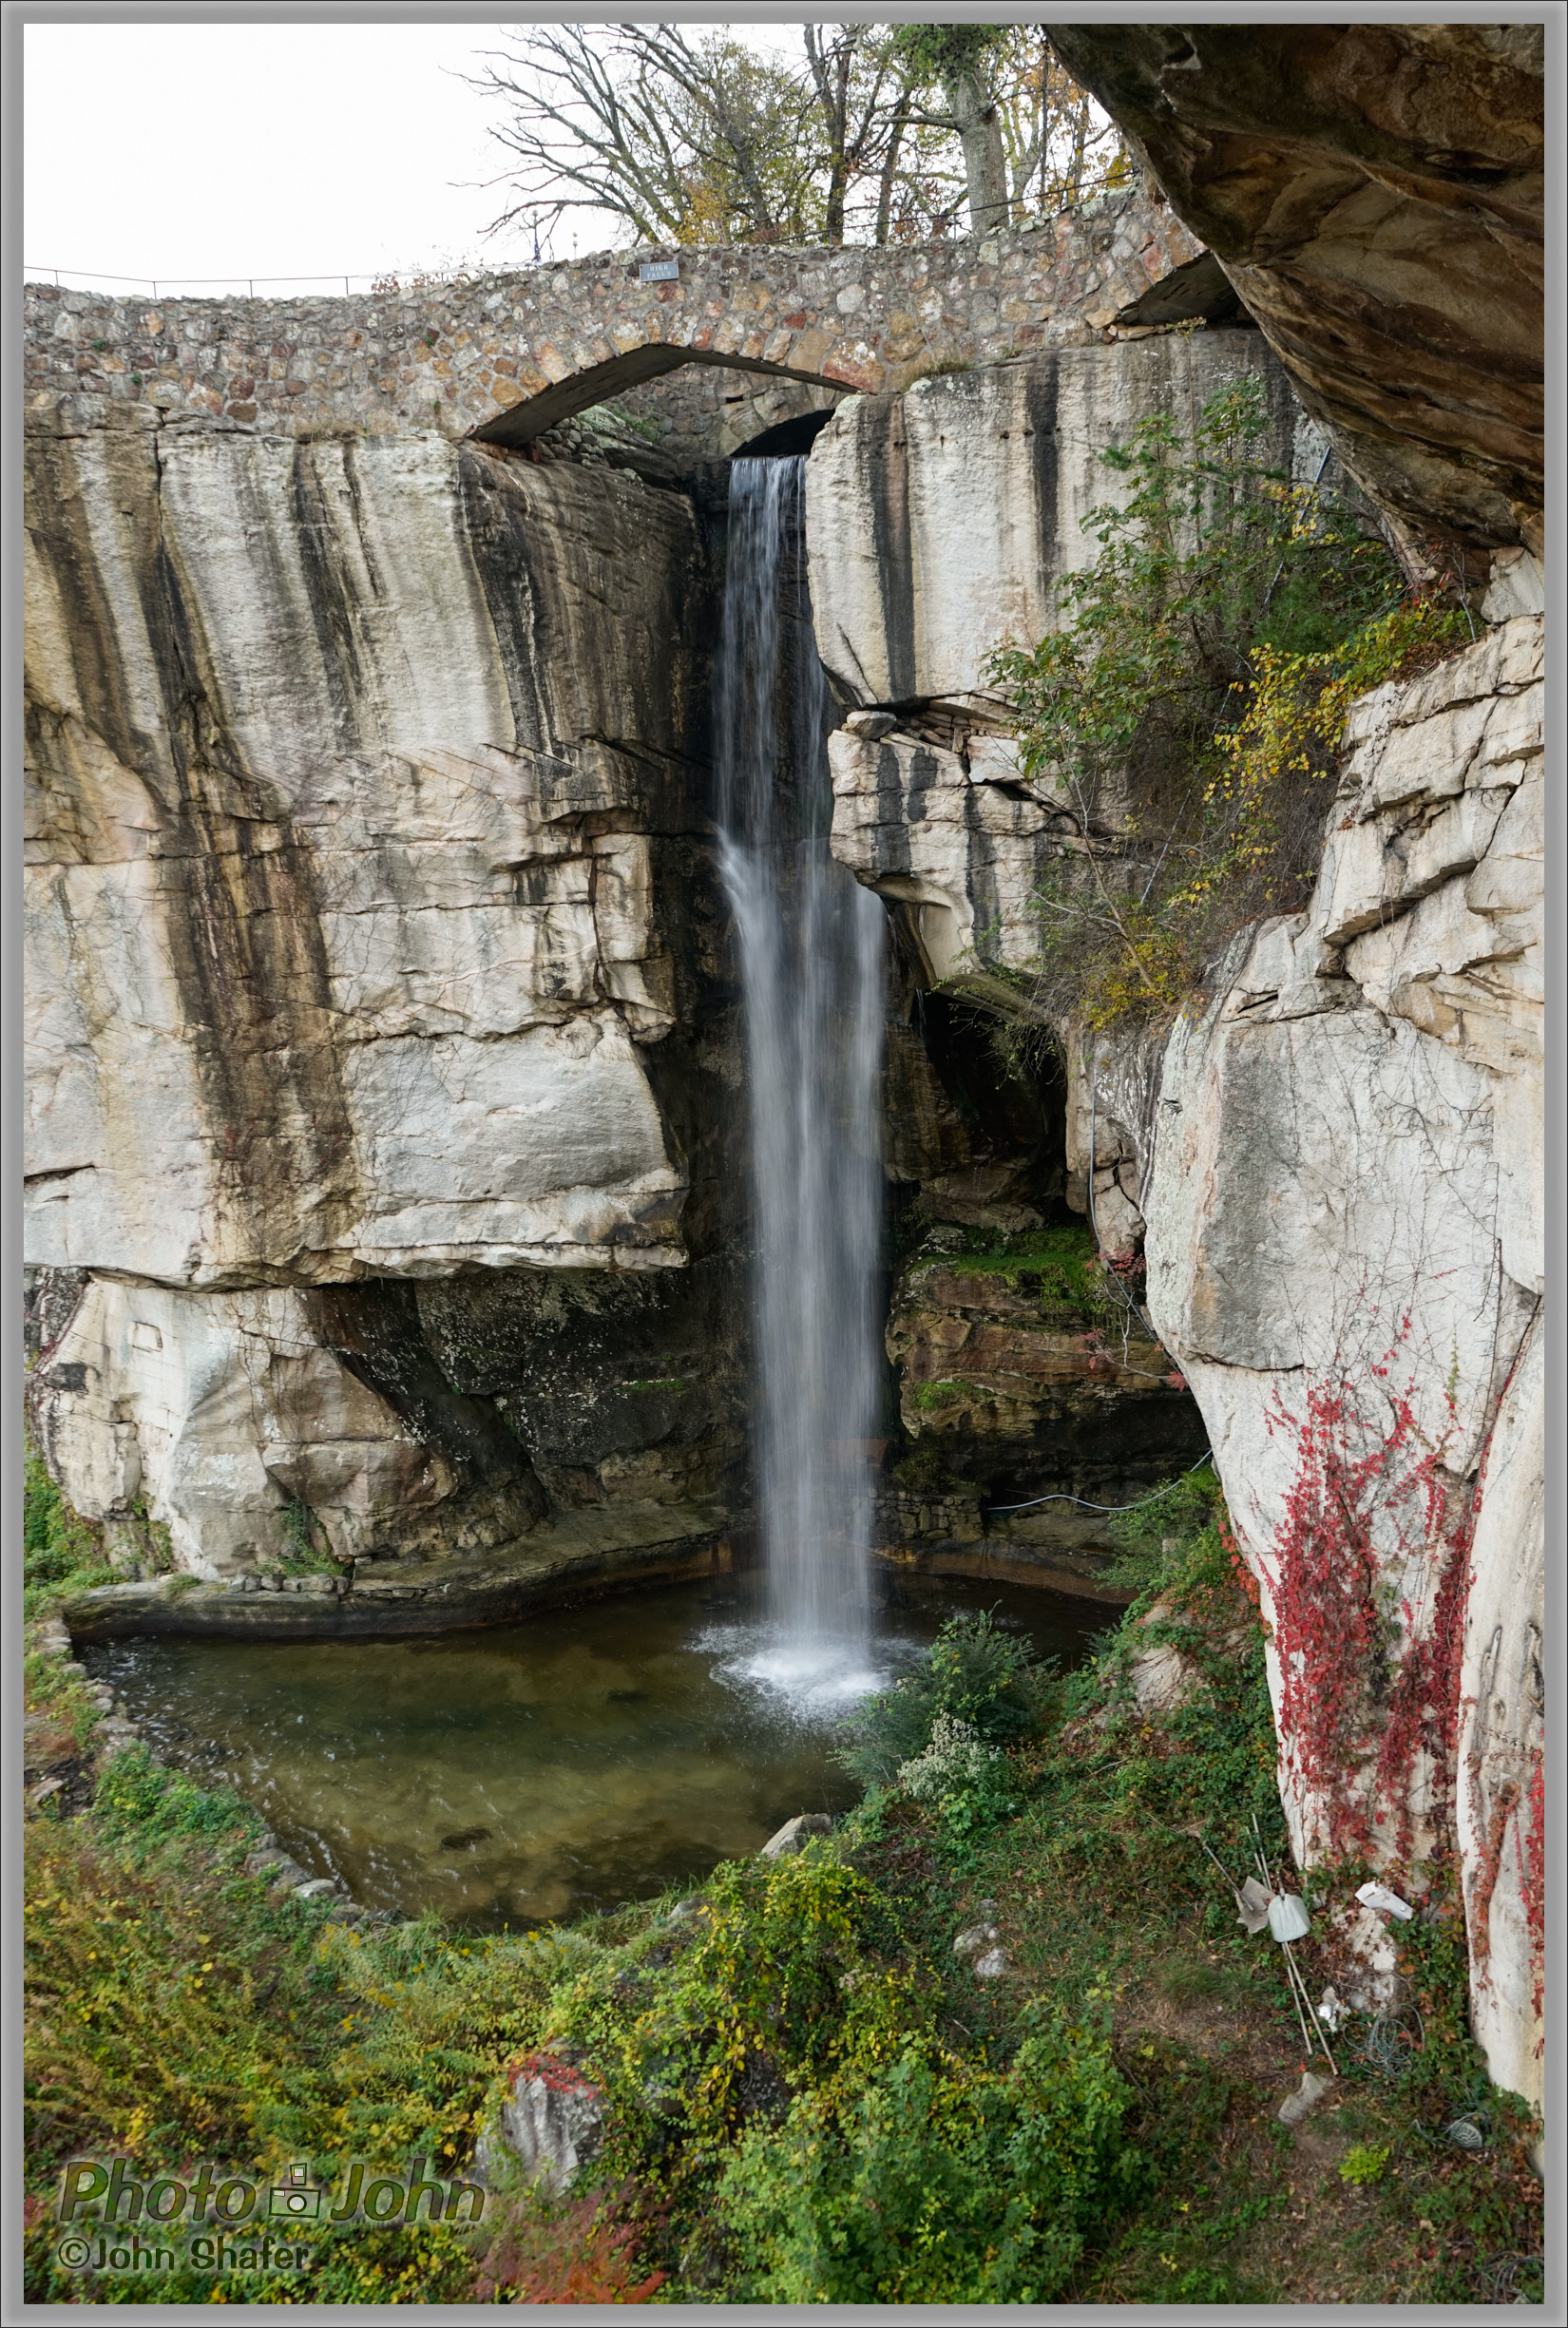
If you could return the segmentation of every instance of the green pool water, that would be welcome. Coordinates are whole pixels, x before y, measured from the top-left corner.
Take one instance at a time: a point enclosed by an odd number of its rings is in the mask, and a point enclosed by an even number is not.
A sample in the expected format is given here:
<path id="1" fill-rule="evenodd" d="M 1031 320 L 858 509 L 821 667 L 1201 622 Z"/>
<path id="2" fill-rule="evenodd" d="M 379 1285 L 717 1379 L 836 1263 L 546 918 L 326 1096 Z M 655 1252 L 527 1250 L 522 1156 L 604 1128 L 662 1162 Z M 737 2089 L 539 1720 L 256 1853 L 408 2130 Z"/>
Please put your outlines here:
<path id="1" fill-rule="evenodd" d="M 202 1783 L 234 1787 L 312 1873 L 339 1876 L 357 1901 L 411 1915 L 432 1906 L 450 1918 L 488 1926 L 532 1924 L 655 1894 L 673 1881 L 701 1879 L 719 1860 L 752 1852 L 795 1812 L 847 1807 L 856 1788 L 832 1761 L 836 1725 L 863 1690 L 889 1678 L 957 1607 L 991 1607 L 1030 1634 L 1042 1653 L 1076 1663 L 1108 1617 L 1103 1608 L 1054 1594 L 961 1584 L 900 1586 L 870 1652 L 801 1683 L 762 1622 L 749 1579 L 652 1590 L 544 1613 L 517 1625 L 415 1639 L 288 1644 L 168 1639 L 130 1641 L 91 1653 L 157 1753 Z"/>

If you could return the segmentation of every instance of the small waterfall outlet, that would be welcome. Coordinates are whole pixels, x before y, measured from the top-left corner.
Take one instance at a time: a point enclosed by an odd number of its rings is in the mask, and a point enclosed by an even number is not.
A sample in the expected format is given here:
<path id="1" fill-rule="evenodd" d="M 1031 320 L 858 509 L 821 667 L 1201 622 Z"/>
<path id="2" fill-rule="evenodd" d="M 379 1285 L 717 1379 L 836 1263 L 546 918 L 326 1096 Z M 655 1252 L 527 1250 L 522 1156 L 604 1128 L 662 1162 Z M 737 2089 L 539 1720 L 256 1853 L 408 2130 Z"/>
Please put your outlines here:
<path id="1" fill-rule="evenodd" d="M 825 750 L 831 709 L 813 634 L 806 573 L 803 458 L 736 460 L 731 468 L 729 551 L 717 688 L 721 872 L 737 928 L 751 1110 L 759 1482 L 772 1617 L 768 1661 L 780 1687 L 808 1696 L 852 1694 L 868 1686 L 870 1619 L 871 1438 L 877 1423 L 880 1364 L 877 1295 L 883 1192 L 880 1149 L 884 908 L 831 854 L 832 791 Z"/>

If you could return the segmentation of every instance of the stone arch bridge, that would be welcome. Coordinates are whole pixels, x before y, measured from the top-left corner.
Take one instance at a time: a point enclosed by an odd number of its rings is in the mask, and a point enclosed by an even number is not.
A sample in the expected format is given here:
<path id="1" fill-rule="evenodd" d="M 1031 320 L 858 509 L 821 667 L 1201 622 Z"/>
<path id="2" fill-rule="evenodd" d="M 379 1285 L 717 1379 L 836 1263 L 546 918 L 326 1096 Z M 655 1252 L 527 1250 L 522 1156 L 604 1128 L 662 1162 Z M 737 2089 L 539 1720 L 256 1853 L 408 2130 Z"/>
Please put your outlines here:
<path id="1" fill-rule="evenodd" d="M 1222 311 L 1235 302 L 1214 263 L 1167 209 L 1135 187 L 1044 223 L 979 239 L 887 248 L 705 248 L 602 253 L 564 265 L 337 298 L 134 300 L 36 284 L 27 287 L 26 362 L 29 401 L 47 404 L 64 393 L 147 403 L 168 419 L 188 415 L 270 432 L 404 434 L 430 429 L 517 448 L 613 398 L 655 461 L 679 468 L 731 453 L 770 427 L 854 391 L 896 391 L 925 374 Z"/>

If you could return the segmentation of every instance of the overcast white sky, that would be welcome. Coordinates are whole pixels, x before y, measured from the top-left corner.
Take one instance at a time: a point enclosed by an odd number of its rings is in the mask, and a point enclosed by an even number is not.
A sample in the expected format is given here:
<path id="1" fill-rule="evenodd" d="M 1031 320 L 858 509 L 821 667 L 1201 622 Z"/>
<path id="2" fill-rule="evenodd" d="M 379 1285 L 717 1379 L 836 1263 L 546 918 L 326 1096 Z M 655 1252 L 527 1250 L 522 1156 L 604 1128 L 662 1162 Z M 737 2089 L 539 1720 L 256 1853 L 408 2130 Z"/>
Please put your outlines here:
<path id="1" fill-rule="evenodd" d="M 25 27 L 25 259 L 29 277 L 46 270 L 161 279 L 354 276 L 481 257 L 493 268 L 528 257 L 521 234 L 482 245 L 481 231 L 506 203 L 503 189 L 487 189 L 507 157 L 486 132 L 496 109 L 459 77 L 480 71 L 479 53 L 504 42 L 504 18 L 492 29 L 478 24 L 35 24 Z M 558 228 L 553 255 L 602 247 L 614 239 L 609 220 Z M 761 38 L 794 44 L 799 34 L 781 29 Z"/>

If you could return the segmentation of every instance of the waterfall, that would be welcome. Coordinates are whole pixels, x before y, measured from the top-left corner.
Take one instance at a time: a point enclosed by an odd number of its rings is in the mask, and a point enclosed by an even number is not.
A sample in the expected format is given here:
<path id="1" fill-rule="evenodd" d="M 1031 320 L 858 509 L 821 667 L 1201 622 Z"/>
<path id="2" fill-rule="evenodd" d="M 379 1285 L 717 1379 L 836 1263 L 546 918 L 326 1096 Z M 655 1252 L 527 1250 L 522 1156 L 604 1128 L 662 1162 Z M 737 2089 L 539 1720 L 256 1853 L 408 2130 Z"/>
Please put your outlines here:
<path id="1" fill-rule="evenodd" d="M 782 1680 L 828 1682 L 863 1665 L 870 1620 L 870 1557 L 873 1473 L 866 1443 L 877 1428 L 880 1364 L 878 1293 L 883 1183 L 879 1153 L 884 909 L 829 852 L 832 803 L 825 746 L 832 714 L 812 630 L 804 545 L 804 459 L 736 460 L 731 468 L 729 549 L 717 686 L 720 868 L 737 931 L 749 1089 L 755 1287 L 757 1454 L 770 1601 Z"/>

